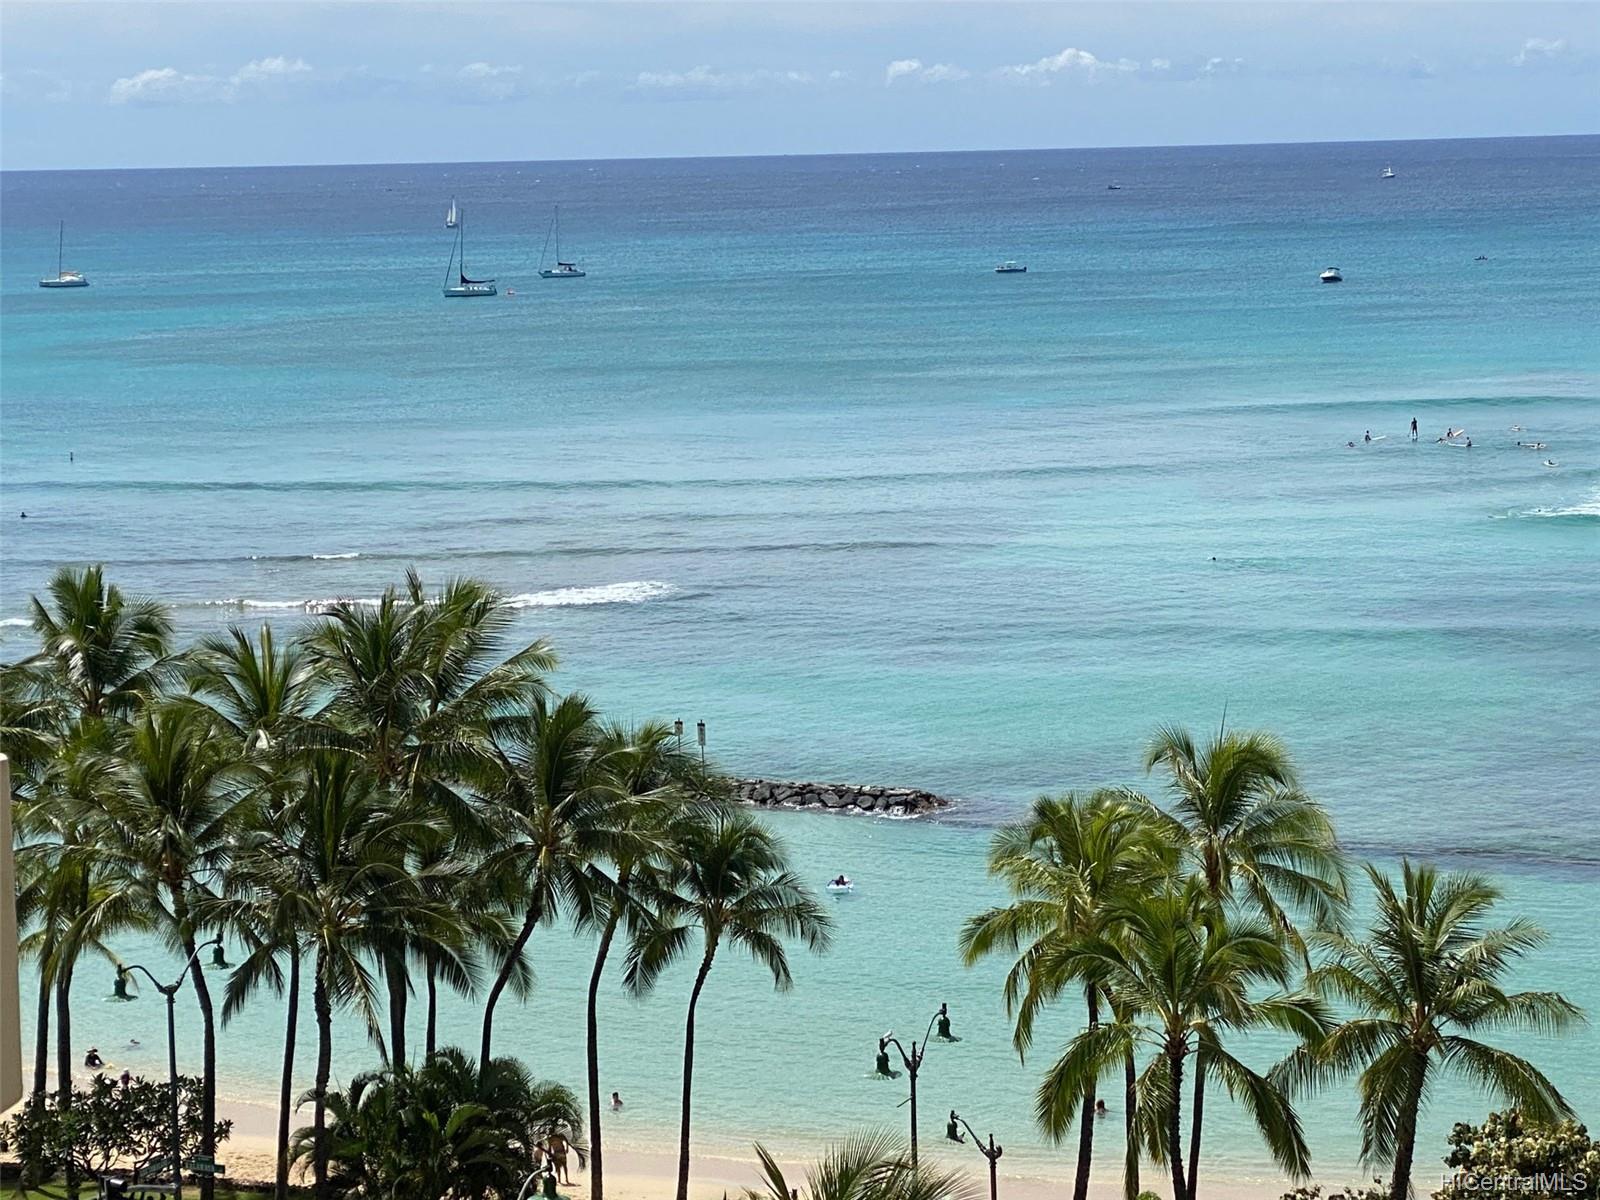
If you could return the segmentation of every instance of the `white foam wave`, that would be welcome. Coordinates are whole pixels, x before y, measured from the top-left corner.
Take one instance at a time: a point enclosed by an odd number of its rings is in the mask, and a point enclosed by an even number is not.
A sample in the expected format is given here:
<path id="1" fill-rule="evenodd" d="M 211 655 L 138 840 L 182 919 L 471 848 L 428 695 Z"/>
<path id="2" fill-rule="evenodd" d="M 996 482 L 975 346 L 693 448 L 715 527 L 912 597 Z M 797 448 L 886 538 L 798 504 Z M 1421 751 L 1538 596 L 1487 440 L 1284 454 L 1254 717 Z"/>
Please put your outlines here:
<path id="1" fill-rule="evenodd" d="M 1527 517 L 1548 518 L 1600 517 L 1600 489 L 1596 489 L 1587 500 L 1568 506 L 1541 506 L 1523 511 L 1520 515 Z"/>
<path id="2" fill-rule="evenodd" d="M 508 597 L 508 603 L 515 608 L 586 606 L 613 604 L 636 604 L 667 597 L 678 589 L 666 582 L 645 580 L 583 587 L 566 587 L 543 591 L 519 594 Z"/>
<path id="3" fill-rule="evenodd" d="M 202 602 L 204 607 L 223 607 L 250 610 L 297 611 L 309 613 L 320 613 L 339 603 L 373 606 L 380 602 L 375 598 L 339 597 L 299 600 L 279 600 L 231 597 L 225 599 Z"/>
<path id="4" fill-rule="evenodd" d="M 346 552 L 348 553 L 324 554 L 313 554 L 309 557 L 315 561 L 350 560 L 361 558 L 360 552 Z"/>
<path id="5" fill-rule="evenodd" d="M 31 626 L 31 620 L 27 618 L 5 618 L 0 620 L 0 627 L 8 628 L 27 627 Z"/>

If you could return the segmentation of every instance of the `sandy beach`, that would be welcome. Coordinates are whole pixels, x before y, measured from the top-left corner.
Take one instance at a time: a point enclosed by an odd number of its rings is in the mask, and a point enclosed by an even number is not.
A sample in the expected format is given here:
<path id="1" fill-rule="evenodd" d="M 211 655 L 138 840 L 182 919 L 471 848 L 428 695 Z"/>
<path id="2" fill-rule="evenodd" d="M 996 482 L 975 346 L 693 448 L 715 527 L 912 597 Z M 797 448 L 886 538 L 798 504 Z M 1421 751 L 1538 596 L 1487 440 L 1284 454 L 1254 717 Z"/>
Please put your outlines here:
<path id="1" fill-rule="evenodd" d="M 226 1164 L 228 1179 L 239 1182 L 270 1181 L 274 1175 L 276 1112 L 266 1106 L 236 1101 L 219 1103 L 219 1115 L 234 1122 L 233 1132 L 218 1158 Z M 674 1153 L 613 1143 L 609 1138 L 606 1147 L 606 1192 L 616 1200 L 671 1200 L 675 1191 L 677 1161 Z M 694 1200 L 720 1200 L 741 1195 L 746 1188 L 762 1188 L 753 1154 L 744 1160 L 717 1154 L 701 1154 L 694 1159 L 690 1192 Z M 1071 1189 L 1071 1154 L 1063 1154 L 1063 1172 L 1058 1178 L 1007 1173 L 1002 1162 L 998 1183 L 1000 1193 L 1012 1200 L 1057 1200 Z M 1267 1181 L 1246 1181 L 1215 1178 L 1204 1185 L 1211 1200 L 1276 1200 L 1289 1185 Z M 1121 1179 L 1117 1174 L 1098 1173 L 1091 1181 L 1091 1200 L 1122 1200 Z M 583 1197 L 589 1192 L 587 1170 L 573 1173 L 571 1186 L 561 1186 L 562 1196 Z M 981 1160 L 975 1154 L 969 1172 L 974 1196 L 984 1195 L 987 1184 Z M 1169 1190 L 1147 1165 L 1144 1187 L 1165 1197 Z M 805 1161 L 781 1159 L 792 1184 L 803 1176 Z"/>

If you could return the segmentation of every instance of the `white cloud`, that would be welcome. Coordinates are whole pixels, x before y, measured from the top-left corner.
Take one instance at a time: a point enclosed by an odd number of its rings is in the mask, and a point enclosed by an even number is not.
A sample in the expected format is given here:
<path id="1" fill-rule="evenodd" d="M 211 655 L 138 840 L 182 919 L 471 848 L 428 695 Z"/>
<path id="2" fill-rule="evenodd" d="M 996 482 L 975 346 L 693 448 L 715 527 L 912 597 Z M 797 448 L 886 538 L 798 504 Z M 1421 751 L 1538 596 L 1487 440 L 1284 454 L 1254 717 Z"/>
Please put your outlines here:
<path id="1" fill-rule="evenodd" d="M 1511 60 L 1513 64 L 1520 67 L 1562 57 L 1567 53 L 1568 47 L 1565 39 L 1551 39 L 1533 37 L 1526 39 L 1520 51 Z"/>
<path id="2" fill-rule="evenodd" d="M 1087 50 L 1069 47 L 1056 54 L 1042 58 L 1033 63 L 1012 65 L 1000 68 L 998 73 L 1001 77 L 1047 84 L 1053 77 L 1064 74 L 1092 79 L 1107 74 L 1135 73 L 1141 68 L 1136 61 L 1129 59 L 1103 60 Z"/>
<path id="3" fill-rule="evenodd" d="M 1153 72 L 1165 72 L 1170 71 L 1172 67 L 1172 63 L 1170 59 L 1162 58 L 1152 58 L 1148 64 L 1148 69 Z"/>
<path id="4" fill-rule="evenodd" d="M 899 79 L 909 79 L 925 83 L 953 82 L 969 78 L 970 72 L 956 65 L 948 63 L 937 63 L 925 66 L 919 58 L 909 58 L 891 62 L 885 70 L 885 87 L 889 86 Z"/>
<path id="5" fill-rule="evenodd" d="M 814 77 L 810 73 L 801 71 L 760 69 L 747 71 L 723 71 L 703 64 L 682 72 L 639 72 L 633 85 L 636 89 L 696 94 L 722 93 L 771 86 L 799 86 L 815 83 Z"/>
<path id="6" fill-rule="evenodd" d="M 1200 70 L 1203 75 L 1229 74 L 1236 73 L 1242 70 L 1245 64 L 1245 60 L 1241 58 L 1210 57 Z"/>
<path id="7" fill-rule="evenodd" d="M 303 59 L 279 55 L 252 60 L 228 76 L 182 72 L 172 67 L 151 68 L 113 81 L 109 91 L 109 103 L 116 105 L 151 105 L 197 103 L 231 103 L 250 97 L 282 94 L 300 82 L 307 81 L 314 75 L 313 68 Z"/>
<path id="8" fill-rule="evenodd" d="M 522 65 L 496 65 L 482 61 L 465 64 L 456 74 L 457 85 L 466 99 L 482 101 L 506 101 L 516 99 L 527 93 L 522 79 L 523 69 Z"/>

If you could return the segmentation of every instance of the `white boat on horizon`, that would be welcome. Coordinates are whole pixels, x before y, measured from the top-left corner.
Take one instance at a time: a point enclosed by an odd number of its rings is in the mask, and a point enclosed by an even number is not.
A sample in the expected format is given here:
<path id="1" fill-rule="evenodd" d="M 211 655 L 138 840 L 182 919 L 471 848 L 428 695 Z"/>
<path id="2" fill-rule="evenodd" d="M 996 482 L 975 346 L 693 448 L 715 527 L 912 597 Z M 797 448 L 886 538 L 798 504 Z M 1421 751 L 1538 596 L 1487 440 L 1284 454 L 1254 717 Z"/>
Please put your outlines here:
<path id="1" fill-rule="evenodd" d="M 39 287 L 44 288 L 80 288 L 89 286 L 89 281 L 82 272 L 65 270 L 63 266 L 64 234 L 64 220 L 58 226 L 58 269 L 56 277 L 44 277 L 39 280 Z"/>
<path id="2" fill-rule="evenodd" d="M 464 222 L 458 215 L 458 227 L 446 273 L 443 294 L 447 298 L 474 298 L 496 296 L 498 291 L 494 279 L 474 280 L 466 275 L 464 261 Z"/>
<path id="3" fill-rule="evenodd" d="M 1026 265 L 1018 263 L 1012 260 L 1008 260 L 998 265 L 994 268 L 995 273 L 1005 274 L 1008 273 L 1026 273 L 1028 269 Z"/>
<path id="4" fill-rule="evenodd" d="M 1322 272 L 1319 276 L 1319 280 L 1323 283 L 1327 284 L 1334 283 L 1339 283 L 1343 281 L 1343 277 L 1338 267 L 1329 267 Z"/>
<path id="5" fill-rule="evenodd" d="M 579 278 L 585 277 L 586 273 L 574 262 L 561 260 L 560 252 L 559 204 L 554 209 L 551 226 L 548 232 L 544 249 L 541 251 L 539 276 L 546 279 Z M 555 248 L 555 263 L 553 267 L 547 268 L 543 266 L 553 239 Z"/>
<path id="6" fill-rule="evenodd" d="M 1386 166 L 1380 174 L 1380 179 L 1392 179 L 1396 177 L 1396 173 L 1391 166 Z"/>

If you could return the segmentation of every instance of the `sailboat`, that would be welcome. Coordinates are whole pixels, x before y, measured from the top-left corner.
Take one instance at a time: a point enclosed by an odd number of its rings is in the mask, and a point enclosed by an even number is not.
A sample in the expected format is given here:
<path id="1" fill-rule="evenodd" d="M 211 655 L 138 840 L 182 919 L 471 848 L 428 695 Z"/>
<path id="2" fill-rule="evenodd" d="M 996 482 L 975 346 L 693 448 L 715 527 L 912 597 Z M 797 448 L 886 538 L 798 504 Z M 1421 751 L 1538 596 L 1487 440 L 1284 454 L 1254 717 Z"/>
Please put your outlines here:
<path id="1" fill-rule="evenodd" d="M 1380 179 L 1392 179 L 1396 177 L 1396 173 L 1391 166 L 1386 166 L 1380 175 Z"/>
<path id="2" fill-rule="evenodd" d="M 443 294 L 447 298 L 464 298 L 487 297 L 498 295 L 494 279 L 474 280 L 466 276 L 464 264 L 464 224 L 458 216 L 458 227 L 446 273 Z"/>
<path id="3" fill-rule="evenodd" d="M 449 208 L 447 211 L 444 224 L 446 228 L 454 229 L 458 227 L 459 221 L 459 216 L 457 206 L 453 197 Z"/>
<path id="4" fill-rule="evenodd" d="M 66 271 L 63 267 L 64 233 L 64 220 L 58 230 L 58 269 L 56 277 L 41 278 L 38 285 L 43 288 L 76 288 L 89 286 L 89 281 L 83 273 L 76 271 Z"/>
<path id="5" fill-rule="evenodd" d="M 541 253 L 541 265 L 545 260 L 553 238 L 555 246 L 556 261 L 553 268 L 540 267 L 539 276 L 548 279 L 561 278 L 582 278 L 587 274 L 573 262 L 560 260 L 559 221 L 559 205 L 556 205 L 544 249 Z"/>

